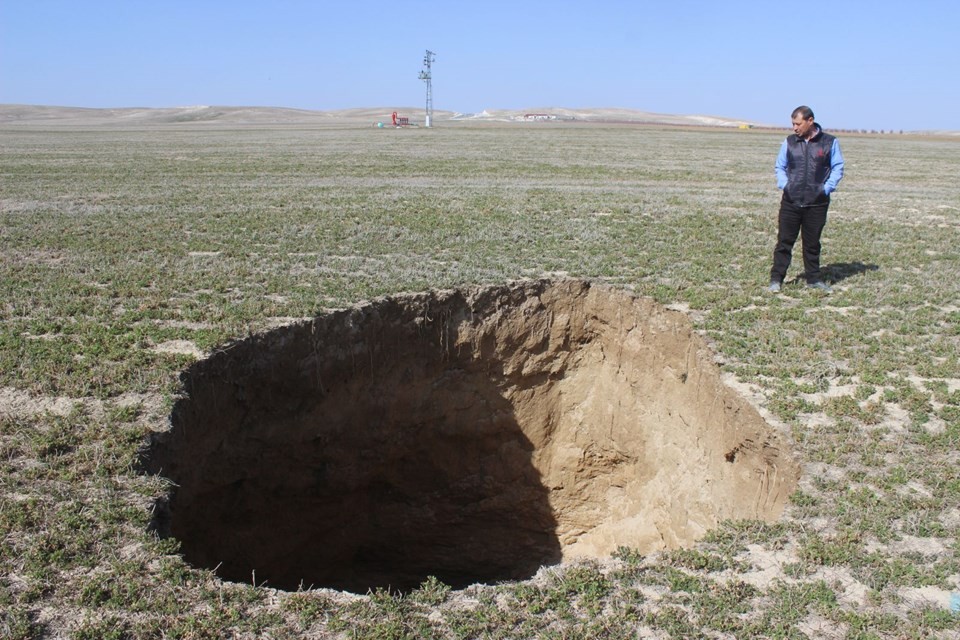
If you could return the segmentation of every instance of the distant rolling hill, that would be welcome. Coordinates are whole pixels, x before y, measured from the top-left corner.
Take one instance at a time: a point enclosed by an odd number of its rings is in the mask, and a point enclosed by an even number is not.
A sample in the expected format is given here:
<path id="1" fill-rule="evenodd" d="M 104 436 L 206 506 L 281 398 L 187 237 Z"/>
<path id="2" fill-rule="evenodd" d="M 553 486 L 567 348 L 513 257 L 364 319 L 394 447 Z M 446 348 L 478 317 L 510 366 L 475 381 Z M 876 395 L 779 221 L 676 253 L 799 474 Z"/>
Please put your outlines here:
<path id="1" fill-rule="evenodd" d="M 411 124 L 423 123 L 423 108 L 401 107 L 361 108 L 326 111 L 316 111 L 276 107 L 192 106 L 161 108 L 93 108 L 0 104 L 0 126 L 131 126 L 210 124 L 215 125 L 309 125 L 318 126 L 373 125 L 379 122 L 389 125 L 394 111 L 409 118 Z M 762 126 L 747 121 L 713 116 L 660 114 L 636 110 L 616 108 L 589 108 L 579 109 L 539 107 L 520 110 L 491 109 L 472 114 L 438 110 L 434 112 L 434 123 L 561 122 L 626 123 L 727 127 Z"/>

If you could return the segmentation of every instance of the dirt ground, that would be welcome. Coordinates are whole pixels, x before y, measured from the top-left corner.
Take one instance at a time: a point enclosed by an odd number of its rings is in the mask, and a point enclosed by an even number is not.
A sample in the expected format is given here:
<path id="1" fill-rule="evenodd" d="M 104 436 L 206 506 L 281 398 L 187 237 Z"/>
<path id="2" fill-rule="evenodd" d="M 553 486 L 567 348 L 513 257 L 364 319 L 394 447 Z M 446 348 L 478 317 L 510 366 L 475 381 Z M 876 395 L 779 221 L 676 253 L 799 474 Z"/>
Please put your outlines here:
<path id="1" fill-rule="evenodd" d="M 711 354 L 684 315 L 620 290 L 576 280 L 543 280 L 384 298 L 237 342 L 192 366 L 183 379 L 186 396 L 174 409 L 172 430 L 157 437 L 148 465 L 177 485 L 160 527 L 181 540 L 188 560 L 240 581 L 254 572 L 272 585 L 294 590 L 303 583 L 362 592 L 389 585 L 414 588 L 432 574 L 455 586 L 529 577 L 541 566 L 582 557 L 604 558 L 623 545 L 645 553 L 691 544 L 724 518 L 776 519 L 797 482 L 799 469 L 773 428 L 722 380 Z"/>

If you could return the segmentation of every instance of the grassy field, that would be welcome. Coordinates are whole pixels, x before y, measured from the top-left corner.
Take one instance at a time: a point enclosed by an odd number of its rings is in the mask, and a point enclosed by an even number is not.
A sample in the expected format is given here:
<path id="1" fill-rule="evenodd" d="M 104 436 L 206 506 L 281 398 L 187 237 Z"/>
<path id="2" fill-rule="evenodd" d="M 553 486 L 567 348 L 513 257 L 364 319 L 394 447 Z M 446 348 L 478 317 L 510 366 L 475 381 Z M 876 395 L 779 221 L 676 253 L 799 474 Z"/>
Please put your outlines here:
<path id="1" fill-rule="evenodd" d="M 949 595 L 960 591 L 960 184 L 960 142 L 906 137 L 841 137 L 848 171 L 831 208 L 822 263 L 835 292 L 828 297 L 789 282 L 802 269 L 798 251 L 782 296 L 766 294 L 778 199 L 772 165 L 783 133 L 602 126 L 449 126 L 430 129 L 284 128 L 0 129 L 0 636 L 7 638 L 670 638 L 960 638 L 960 613 L 950 613 Z M 323 590 L 291 593 L 225 582 L 180 560 L 175 543 L 147 532 L 151 505 L 165 490 L 162 480 L 137 473 L 137 454 L 148 432 L 165 428 L 179 373 L 194 357 L 232 339 L 387 293 L 564 274 L 623 286 L 684 311 L 713 343 L 727 376 L 791 442 L 805 475 L 779 523 L 727 522 L 693 548 L 644 557 L 624 548 L 610 559 L 542 570 L 534 580 L 455 591 L 434 580 L 403 596 L 379 591 L 363 597 Z"/>

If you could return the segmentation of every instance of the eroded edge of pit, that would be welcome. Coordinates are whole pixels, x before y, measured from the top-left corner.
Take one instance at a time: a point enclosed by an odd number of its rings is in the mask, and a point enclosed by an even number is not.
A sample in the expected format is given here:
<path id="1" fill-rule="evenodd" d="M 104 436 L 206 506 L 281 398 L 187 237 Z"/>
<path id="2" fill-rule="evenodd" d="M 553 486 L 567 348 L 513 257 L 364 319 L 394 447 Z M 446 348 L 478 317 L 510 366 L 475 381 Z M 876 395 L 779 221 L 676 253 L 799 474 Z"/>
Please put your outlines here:
<path id="1" fill-rule="evenodd" d="M 269 355 L 291 349 L 297 354 L 298 343 L 311 345 L 307 351 L 319 359 L 316 336 L 325 336 L 333 351 L 332 358 L 344 362 L 364 354 L 364 348 L 343 346 L 351 335 L 370 341 L 371 318 L 385 318 L 394 310 L 406 309 L 401 322 L 413 323 L 424 330 L 437 329 L 440 342 L 450 348 L 498 349 L 490 344 L 483 326 L 499 323 L 503 318 L 480 313 L 485 308 L 504 309 L 523 314 L 533 299 L 541 301 L 552 296 L 573 294 L 577 296 L 604 295 L 620 304 L 640 305 L 655 317 L 664 332 L 684 333 L 689 343 L 685 359 L 694 363 L 693 376 L 711 372 L 713 393 L 724 396 L 723 403 L 728 409 L 761 421 L 769 433 L 758 441 L 734 437 L 721 454 L 728 466 L 754 451 L 761 453 L 775 449 L 783 454 L 782 481 L 792 476 L 794 487 L 800 471 L 789 455 L 775 428 L 764 421 L 749 403 L 721 381 L 713 356 L 704 339 L 693 331 L 688 318 L 679 312 L 667 310 L 648 298 L 640 298 L 620 289 L 574 280 L 537 280 L 487 287 L 472 287 L 383 297 L 306 321 L 271 330 L 227 345 L 206 360 L 195 363 L 182 375 L 185 394 L 177 403 L 171 416 L 171 430 L 157 435 L 151 452 L 157 452 L 156 445 L 169 441 L 184 418 L 184 403 L 195 397 L 199 380 L 220 378 L 235 379 L 256 375 L 271 364 Z M 177 465 L 163 458 L 147 460 L 146 468 L 154 473 Z M 691 372 L 678 365 L 675 373 L 682 386 L 691 380 Z M 515 363 L 504 368 L 506 377 L 523 373 L 523 363 Z M 550 348 L 542 349 L 535 340 L 534 345 L 541 359 L 549 359 Z M 776 496 L 780 511 L 790 490 Z M 462 326 L 473 327 L 470 331 L 462 332 L 455 329 Z M 603 558 L 611 549 L 605 549 L 595 554 Z M 163 527 L 162 517 L 157 517 L 155 525 Z"/>

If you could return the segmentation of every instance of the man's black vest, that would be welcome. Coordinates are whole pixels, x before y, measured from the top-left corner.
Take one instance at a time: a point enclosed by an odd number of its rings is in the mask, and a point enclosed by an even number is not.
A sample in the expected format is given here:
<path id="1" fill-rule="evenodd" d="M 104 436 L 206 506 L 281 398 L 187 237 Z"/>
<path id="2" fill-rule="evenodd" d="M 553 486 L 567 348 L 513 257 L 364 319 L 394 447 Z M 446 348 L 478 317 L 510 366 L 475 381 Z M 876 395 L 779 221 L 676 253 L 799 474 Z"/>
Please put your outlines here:
<path id="1" fill-rule="evenodd" d="M 831 154 L 835 137 L 824 132 L 818 126 L 818 132 L 810 141 L 803 141 L 794 134 L 787 137 L 787 163 L 786 168 L 788 184 L 784 191 L 784 198 L 798 206 L 806 206 L 829 203 L 829 196 L 824 193 L 824 184 L 831 171 Z"/>

